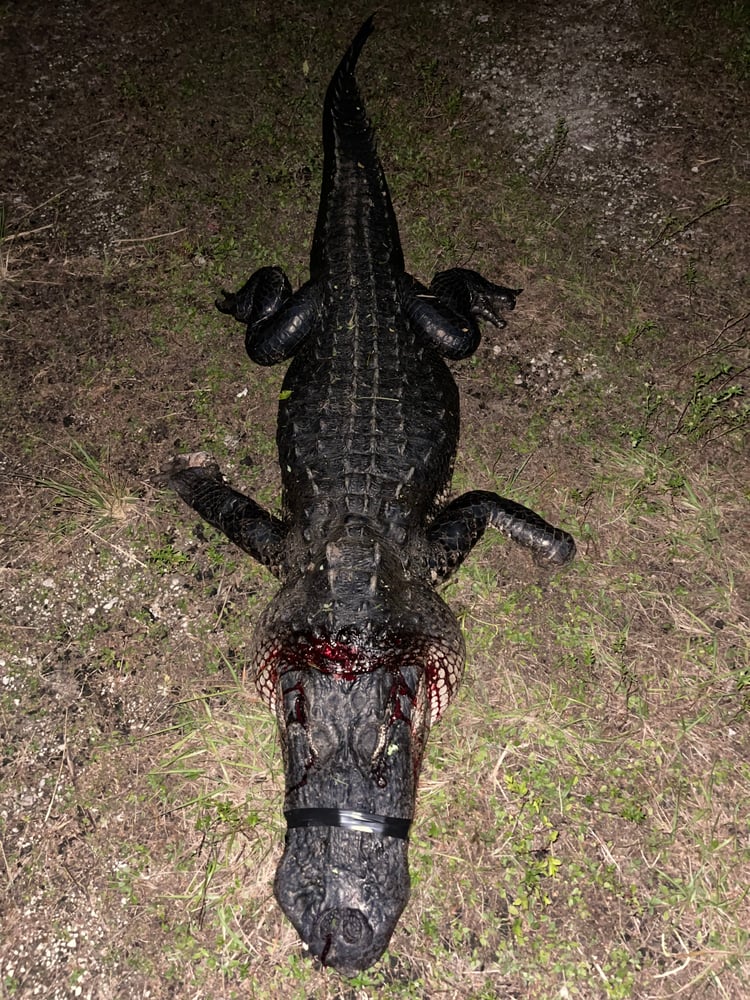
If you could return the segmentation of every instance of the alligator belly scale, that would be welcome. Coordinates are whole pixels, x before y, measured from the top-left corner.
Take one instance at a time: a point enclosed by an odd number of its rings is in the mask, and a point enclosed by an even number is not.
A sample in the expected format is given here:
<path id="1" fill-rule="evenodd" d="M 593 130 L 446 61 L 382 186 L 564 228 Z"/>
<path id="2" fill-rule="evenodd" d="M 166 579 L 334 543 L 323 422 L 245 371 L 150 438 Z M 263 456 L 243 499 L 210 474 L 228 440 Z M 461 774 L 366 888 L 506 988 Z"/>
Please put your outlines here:
<path id="1" fill-rule="evenodd" d="M 325 94 L 323 124 L 324 166 L 320 205 L 312 243 L 309 281 L 294 292 L 280 267 L 261 267 L 236 294 L 225 293 L 217 307 L 245 325 L 249 358 L 265 366 L 291 359 L 280 393 L 277 439 L 282 481 L 283 511 L 278 518 L 226 484 L 216 464 L 203 453 L 175 457 L 164 469 L 169 483 L 192 508 L 275 574 L 282 585 L 258 623 L 249 656 L 258 691 L 277 718 L 285 766 L 286 841 L 275 879 L 276 898 L 314 957 L 346 973 L 368 968 L 384 951 L 409 896 L 407 847 L 425 741 L 458 687 L 464 663 L 464 644 L 457 620 L 434 589 L 458 567 L 489 525 L 496 528 L 544 562 L 560 565 L 574 556 L 574 539 L 523 506 L 490 492 L 472 491 L 446 503 L 459 431 L 459 392 L 444 360 L 471 356 L 480 342 L 479 319 L 504 327 L 503 313 L 514 307 L 517 290 L 495 285 L 472 270 L 452 269 L 436 275 L 428 288 L 406 272 L 390 195 L 354 74 L 357 59 L 373 25 L 367 20 L 344 55 Z"/>

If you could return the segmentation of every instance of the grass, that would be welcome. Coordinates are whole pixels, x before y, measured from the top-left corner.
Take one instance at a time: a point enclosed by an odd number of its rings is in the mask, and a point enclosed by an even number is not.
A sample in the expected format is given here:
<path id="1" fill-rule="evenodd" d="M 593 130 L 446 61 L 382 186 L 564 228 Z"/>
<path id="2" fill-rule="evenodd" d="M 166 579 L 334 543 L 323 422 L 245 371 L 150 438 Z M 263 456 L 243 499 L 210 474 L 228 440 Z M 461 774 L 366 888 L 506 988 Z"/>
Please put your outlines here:
<path id="1" fill-rule="evenodd" d="M 187 883 L 181 892 L 170 900 L 194 928 L 211 927 L 217 935 L 216 962 L 227 971 L 247 962 L 247 936 L 242 922 L 253 919 L 260 895 L 267 895 L 272 871 L 268 861 L 280 830 L 279 797 L 279 770 L 272 722 L 257 704 L 244 721 L 237 716 L 235 706 L 247 699 L 235 677 L 234 684 L 184 706 L 185 720 L 178 728 L 184 732 L 169 748 L 151 776 L 152 785 L 170 809 L 176 809 L 188 816 L 198 842 L 197 854 L 176 859 Z M 227 702 L 234 708 L 227 714 Z"/>
<path id="2" fill-rule="evenodd" d="M 0 289 L 3 284 L 16 280 L 20 273 L 20 264 L 24 256 L 24 250 L 34 246 L 34 242 L 28 244 L 29 239 L 49 230 L 52 226 L 46 225 L 24 230 L 9 227 L 7 209 L 5 203 L 0 203 Z M 28 213 L 18 222 L 23 222 L 33 213 Z"/>
<path id="3" fill-rule="evenodd" d="M 52 497 L 55 508 L 66 516 L 85 522 L 89 530 L 96 530 L 105 524 L 123 524 L 130 520 L 143 504 L 138 497 L 130 493 L 127 486 L 117 474 L 109 468 L 107 460 L 102 461 L 97 458 L 78 441 L 71 440 L 69 452 L 61 449 L 61 453 L 72 465 L 72 471 L 65 473 L 58 479 L 42 477 L 36 480 L 36 486 L 48 492 Z"/>
<path id="4" fill-rule="evenodd" d="M 525 604 L 504 601 L 468 566 L 451 599 L 468 592 L 471 610 L 463 622 L 472 657 L 495 664 L 495 670 L 465 683 L 454 731 L 435 736 L 456 751 L 463 764 L 459 787 L 484 790 L 467 807 L 480 814 L 467 838 L 507 831 L 497 850 L 505 869 L 508 944 L 493 959 L 506 968 L 509 955 L 529 954 L 528 965 L 553 961 L 561 983 L 575 995 L 636 996 L 645 977 L 732 996 L 719 971 L 740 967 L 747 947 L 747 892 L 732 876 L 732 864 L 746 870 L 750 855 L 742 844 L 746 821 L 735 822 L 749 801 L 748 772 L 725 741 L 723 726 L 736 738 L 747 711 L 744 670 L 736 662 L 736 650 L 748 648 L 748 626 L 730 569 L 720 555 L 727 520 L 737 516 L 730 483 L 686 472 L 677 460 L 632 449 L 610 454 L 602 464 L 610 472 L 593 490 L 609 511 L 624 511 L 622 526 L 609 524 L 609 549 L 594 562 L 583 558 L 570 572 L 568 608 L 554 613 L 556 669 L 543 669 L 550 652 L 541 590 L 526 591 Z M 660 524 L 654 565 L 671 558 L 690 565 L 690 576 L 669 595 L 632 569 L 624 545 L 640 552 L 639 533 Z M 623 935 L 594 959 L 592 942 L 577 937 L 576 922 L 589 925 L 595 911 L 608 914 Z M 466 733 L 484 750 L 466 774 Z M 524 634 L 497 624 L 522 617 Z M 696 614 L 692 604 L 702 590 L 703 612 Z M 592 541 L 601 551 L 602 540 L 595 531 Z M 483 728 L 477 740 L 471 723 Z"/>

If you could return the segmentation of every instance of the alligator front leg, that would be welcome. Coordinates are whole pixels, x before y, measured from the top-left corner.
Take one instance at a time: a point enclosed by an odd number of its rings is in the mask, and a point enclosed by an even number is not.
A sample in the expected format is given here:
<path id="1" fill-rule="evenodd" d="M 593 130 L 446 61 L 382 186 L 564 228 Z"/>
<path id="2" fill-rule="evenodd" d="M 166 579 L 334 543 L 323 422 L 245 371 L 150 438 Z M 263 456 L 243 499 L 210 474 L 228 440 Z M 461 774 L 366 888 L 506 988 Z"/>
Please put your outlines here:
<path id="1" fill-rule="evenodd" d="M 245 341 L 246 350 L 251 359 L 260 365 L 269 366 L 288 359 L 320 321 L 320 297 L 317 284 L 309 281 L 293 294 L 289 281 L 280 267 L 264 267 L 254 273 L 237 293 L 222 292 L 223 298 L 216 300 L 217 308 L 247 326 Z"/>
<path id="2" fill-rule="evenodd" d="M 475 271 L 462 268 L 455 268 L 436 274 L 428 289 L 410 275 L 404 275 L 401 288 L 402 303 L 409 319 L 443 356 L 455 360 L 471 356 L 478 346 L 482 336 L 476 319 L 486 320 L 499 328 L 506 325 L 502 313 L 515 307 L 516 296 L 522 291 L 494 284 Z"/>
<path id="3" fill-rule="evenodd" d="M 431 281 L 430 290 L 446 305 L 462 316 L 470 316 L 487 321 L 499 328 L 507 326 L 502 314 L 515 308 L 516 298 L 523 289 L 513 289 L 493 283 L 474 270 L 462 268 L 453 268 L 436 274 Z"/>
<path id="4" fill-rule="evenodd" d="M 159 481 L 175 490 L 202 518 L 222 532 L 235 544 L 268 568 L 278 577 L 283 577 L 286 528 L 282 521 L 272 515 L 254 501 L 226 485 L 218 465 L 205 453 L 199 452 L 175 457 L 160 469 Z"/>
<path id="5" fill-rule="evenodd" d="M 537 563 L 561 565 L 572 559 L 575 553 L 575 542 L 570 534 L 549 524 L 531 509 L 491 492 L 478 490 L 466 493 L 454 500 L 437 516 L 428 529 L 428 540 L 430 544 L 430 570 L 435 582 L 446 580 L 463 561 L 482 536 L 488 526 L 494 527 L 515 542 L 531 550 Z"/>

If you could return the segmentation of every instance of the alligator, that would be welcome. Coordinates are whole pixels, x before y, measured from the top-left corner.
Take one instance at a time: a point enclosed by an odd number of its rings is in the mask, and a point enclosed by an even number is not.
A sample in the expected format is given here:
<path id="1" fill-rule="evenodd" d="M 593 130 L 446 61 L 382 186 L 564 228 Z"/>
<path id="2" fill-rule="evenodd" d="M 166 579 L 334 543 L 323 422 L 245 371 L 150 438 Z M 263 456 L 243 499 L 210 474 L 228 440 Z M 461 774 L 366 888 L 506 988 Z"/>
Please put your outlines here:
<path id="1" fill-rule="evenodd" d="M 347 975 L 371 966 L 385 950 L 409 896 L 408 838 L 426 738 L 455 693 L 464 668 L 465 644 L 456 618 L 437 592 L 491 525 L 545 564 L 562 565 L 576 552 L 573 538 L 522 505 L 491 492 L 474 490 L 447 502 L 459 431 L 459 391 L 445 361 L 471 356 L 480 342 L 480 319 L 501 328 L 520 291 L 492 283 L 471 269 L 456 268 L 436 274 L 428 288 L 406 272 L 395 214 L 370 123 L 354 75 L 358 57 L 374 25 L 372 16 L 361 26 L 334 73 L 324 100 L 322 193 L 310 253 L 310 279 L 294 292 L 281 267 L 261 267 L 235 294 L 224 292 L 216 307 L 246 326 L 245 346 L 252 361 L 267 366 L 291 359 L 279 394 L 277 441 L 282 483 L 282 513 L 279 518 L 227 484 L 215 462 L 203 452 L 176 456 L 163 468 L 167 483 L 204 519 L 275 574 L 282 585 L 259 619 L 248 658 L 259 694 L 276 716 L 284 760 L 286 838 L 275 880 L 275 896 L 312 956 Z"/>

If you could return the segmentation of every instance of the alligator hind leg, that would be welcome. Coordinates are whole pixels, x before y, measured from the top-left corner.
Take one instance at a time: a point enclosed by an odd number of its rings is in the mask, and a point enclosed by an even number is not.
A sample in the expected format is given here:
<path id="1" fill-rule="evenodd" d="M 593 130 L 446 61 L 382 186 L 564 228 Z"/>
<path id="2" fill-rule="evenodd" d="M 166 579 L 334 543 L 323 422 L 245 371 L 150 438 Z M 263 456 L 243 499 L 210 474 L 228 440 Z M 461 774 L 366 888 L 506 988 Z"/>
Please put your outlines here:
<path id="1" fill-rule="evenodd" d="M 506 325 L 501 313 L 514 308 L 519 289 L 511 289 L 491 283 L 476 271 L 460 268 L 456 268 L 436 274 L 429 289 L 409 275 L 403 276 L 401 290 L 402 305 L 409 320 L 427 337 L 443 356 L 454 360 L 470 356 L 478 347 L 481 337 L 477 319 L 485 320 L 500 328 Z"/>
<path id="2" fill-rule="evenodd" d="M 446 506 L 428 528 L 428 539 L 431 544 L 430 557 L 430 569 L 435 582 L 447 579 L 464 560 L 489 526 L 496 528 L 515 542 L 531 550 L 537 563 L 561 565 L 569 561 L 575 555 L 575 542 L 570 534 L 549 524 L 533 511 L 515 502 L 491 492 L 477 490 L 462 495 Z"/>
<path id="3" fill-rule="evenodd" d="M 215 300 L 217 308 L 247 326 L 245 344 L 248 355 L 256 363 L 267 366 L 288 359 L 320 320 L 320 298 L 316 284 L 309 282 L 293 294 L 289 281 L 280 267 L 264 267 L 254 273 L 237 293 L 222 292 L 223 298 Z"/>
<path id="4" fill-rule="evenodd" d="M 176 456 L 161 468 L 158 483 L 169 486 L 206 521 L 222 532 L 235 544 L 271 570 L 277 576 L 283 576 L 286 529 L 284 524 L 252 500 L 225 484 L 218 466 L 205 452 Z"/>

